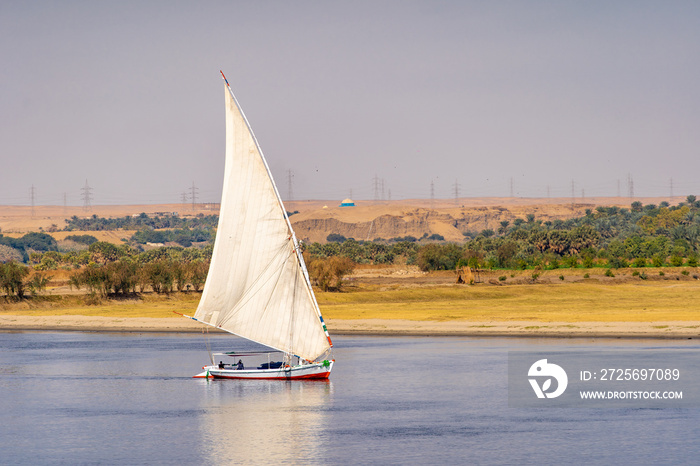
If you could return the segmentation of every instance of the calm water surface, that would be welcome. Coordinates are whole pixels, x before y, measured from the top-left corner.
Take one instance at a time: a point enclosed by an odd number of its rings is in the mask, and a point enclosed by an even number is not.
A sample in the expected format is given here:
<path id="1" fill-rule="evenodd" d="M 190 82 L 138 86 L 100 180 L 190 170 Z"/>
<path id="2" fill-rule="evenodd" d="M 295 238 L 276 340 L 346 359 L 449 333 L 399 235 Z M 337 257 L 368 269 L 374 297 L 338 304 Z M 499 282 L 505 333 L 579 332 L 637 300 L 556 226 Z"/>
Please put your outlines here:
<path id="1" fill-rule="evenodd" d="M 698 343 L 670 341 L 564 340 L 385 337 L 335 337 L 336 364 L 330 382 L 212 381 L 191 378 L 208 360 L 204 337 L 185 335 L 60 333 L 0 333 L 0 464 L 237 464 L 241 463 L 336 464 L 551 464 L 556 463 L 697 464 L 700 460 L 700 409 L 517 409 L 508 407 L 507 378 L 508 350 L 541 350 L 560 346 L 598 349 L 666 347 L 694 348 Z M 257 350 L 252 344 L 228 336 L 209 337 L 213 350 Z"/>

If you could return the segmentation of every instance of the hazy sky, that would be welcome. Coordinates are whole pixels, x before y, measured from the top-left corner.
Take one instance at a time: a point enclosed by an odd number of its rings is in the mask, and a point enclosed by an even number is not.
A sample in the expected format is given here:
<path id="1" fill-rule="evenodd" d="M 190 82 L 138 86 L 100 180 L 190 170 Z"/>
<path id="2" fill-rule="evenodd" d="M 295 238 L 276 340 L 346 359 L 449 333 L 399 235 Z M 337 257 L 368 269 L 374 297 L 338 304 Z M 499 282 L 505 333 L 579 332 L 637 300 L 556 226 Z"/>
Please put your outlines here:
<path id="1" fill-rule="evenodd" d="M 224 91 L 219 69 L 224 71 L 255 132 L 284 198 L 289 195 L 288 174 L 292 170 L 294 199 L 373 199 L 376 176 L 383 181 L 385 198 L 429 198 L 432 180 L 436 197 L 453 198 L 456 181 L 461 196 L 509 196 L 529 197 L 571 196 L 573 180 L 575 196 L 628 194 L 628 175 L 638 196 L 662 196 L 700 193 L 700 2 L 694 1 L 296 1 L 18 1 L 0 1 L 0 204 L 30 204 L 30 186 L 35 186 L 35 203 L 81 205 L 81 189 L 88 180 L 95 204 L 178 202 L 194 182 L 201 201 L 219 201 L 224 155 Z"/>

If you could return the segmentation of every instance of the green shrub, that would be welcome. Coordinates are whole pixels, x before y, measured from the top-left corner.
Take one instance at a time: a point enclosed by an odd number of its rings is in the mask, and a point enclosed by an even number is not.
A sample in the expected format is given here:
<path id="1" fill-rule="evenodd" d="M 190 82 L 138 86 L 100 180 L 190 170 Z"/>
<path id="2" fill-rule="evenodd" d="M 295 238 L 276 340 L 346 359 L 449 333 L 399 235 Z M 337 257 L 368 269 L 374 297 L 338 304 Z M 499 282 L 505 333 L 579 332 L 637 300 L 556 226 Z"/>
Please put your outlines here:
<path id="1" fill-rule="evenodd" d="M 351 273 L 356 265 L 351 260 L 346 257 L 332 257 L 325 259 L 316 259 L 310 262 L 309 267 L 309 272 L 310 276 L 323 291 L 341 291 L 343 277 Z"/>
<path id="2" fill-rule="evenodd" d="M 69 235 L 64 238 L 67 240 L 86 245 L 88 246 L 98 241 L 98 240 L 95 236 L 85 234 L 87 235 Z"/>
<path id="3" fill-rule="evenodd" d="M 620 268 L 624 268 L 628 267 L 628 264 L 626 259 L 621 257 L 611 257 L 608 262 L 610 267 L 613 268 L 619 269 Z"/>
<path id="4" fill-rule="evenodd" d="M 647 263 L 646 259 L 642 257 L 639 257 L 634 259 L 632 266 L 637 268 L 646 267 Z"/>
<path id="5" fill-rule="evenodd" d="M 29 274 L 29 268 L 13 261 L 11 261 L 5 264 L 0 263 L 0 289 L 4 290 L 7 295 L 11 296 L 15 295 L 21 299 L 24 297 L 25 290 L 27 286 L 25 279 Z"/>
<path id="6" fill-rule="evenodd" d="M 575 256 L 568 256 L 563 261 L 566 266 L 570 268 L 577 268 L 578 266 L 578 258 Z"/>
<path id="7" fill-rule="evenodd" d="M 459 261 L 463 252 L 461 248 L 454 244 L 444 244 L 432 243 L 420 248 L 417 255 L 417 264 L 423 271 L 434 270 L 453 270 Z"/>

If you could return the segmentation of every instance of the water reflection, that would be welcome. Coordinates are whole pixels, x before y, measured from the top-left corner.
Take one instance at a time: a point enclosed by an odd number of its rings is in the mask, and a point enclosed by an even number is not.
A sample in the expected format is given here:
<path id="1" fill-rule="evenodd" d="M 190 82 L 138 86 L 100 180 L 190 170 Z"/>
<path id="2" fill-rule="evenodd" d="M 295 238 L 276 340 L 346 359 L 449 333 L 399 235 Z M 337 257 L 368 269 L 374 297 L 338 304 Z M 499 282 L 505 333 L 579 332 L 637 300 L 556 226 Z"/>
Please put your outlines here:
<path id="1" fill-rule="evenodd" d="M 323 451 L 322 443 L 328 422 L 328 408 L 333 390 L 332 381 L 253 381 L 199 380 L 202 386 L 204 415 L 201 420 L 203 451 L 208 453 L 207 462 L 216 463 L 238 462 L 257 463 L 278 463 L 282 462 L 305 463 L 318 461 Z"/>

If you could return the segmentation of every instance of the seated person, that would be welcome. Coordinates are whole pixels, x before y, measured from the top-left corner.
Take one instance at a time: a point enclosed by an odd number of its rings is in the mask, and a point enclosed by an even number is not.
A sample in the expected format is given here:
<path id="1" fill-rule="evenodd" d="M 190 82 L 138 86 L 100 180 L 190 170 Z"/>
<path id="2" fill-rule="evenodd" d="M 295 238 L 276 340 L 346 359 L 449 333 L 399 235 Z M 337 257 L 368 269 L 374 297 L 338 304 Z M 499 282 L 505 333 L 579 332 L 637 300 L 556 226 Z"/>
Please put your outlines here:
<path id="1" fill-rule="evenodd" d="M 237 370 L 243 370 L 244 368 L 244 366 L 241 359 L 240 358 L 237 364 Z"/>
<path id="2" fill-rule="evenodd" d="M 220 361 L 218 366 L 220 370 L 221 369 L 224 369 L 225 365 L 223 362 L 224 361 Z"/>

